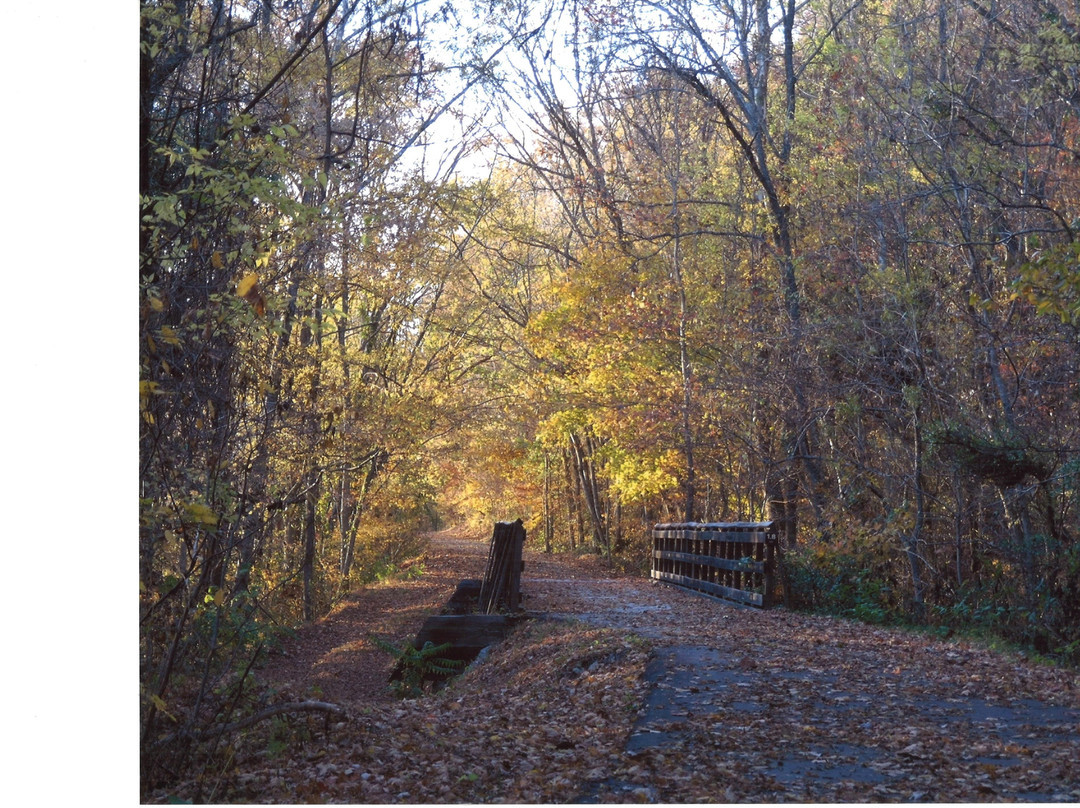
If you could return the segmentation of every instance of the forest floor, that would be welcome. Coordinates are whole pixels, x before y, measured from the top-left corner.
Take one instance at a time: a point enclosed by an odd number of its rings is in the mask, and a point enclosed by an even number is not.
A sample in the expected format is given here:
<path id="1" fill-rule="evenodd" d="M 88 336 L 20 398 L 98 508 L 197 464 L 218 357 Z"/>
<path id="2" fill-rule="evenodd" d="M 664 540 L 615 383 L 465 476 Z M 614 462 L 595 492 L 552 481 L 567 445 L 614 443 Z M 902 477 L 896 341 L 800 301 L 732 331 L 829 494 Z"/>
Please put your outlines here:
<path id="1" fill-rule="evenodd" d="M 395 661 L 371 641 L 372 634 L 398 644 L 410 641 L 429 614 L 436 614 L 462 578 L 482 578 L 488 541 L 458 533 L 434 534 L 414 578 L 364 587 L 349 595 L 330 615 L 300 631 L 256 673 L 260 684 L 279 701 L 319 700 L 341 706 L 343 715 L 303 715 L 263 722 L 187 770 L 191 777 L 145 794 L 143 802 L 315 803 L 798 802 L 874 801 L 1080 801 L 1080 674 L 967 643 L 778 609 L 764 611 L 739 608 L 637 577 L 618 574 L 596 557 L 526 553 L 522 589 L 530 618 L 446 689 L 403 701 L 390 694 L 386 680 Z"/>

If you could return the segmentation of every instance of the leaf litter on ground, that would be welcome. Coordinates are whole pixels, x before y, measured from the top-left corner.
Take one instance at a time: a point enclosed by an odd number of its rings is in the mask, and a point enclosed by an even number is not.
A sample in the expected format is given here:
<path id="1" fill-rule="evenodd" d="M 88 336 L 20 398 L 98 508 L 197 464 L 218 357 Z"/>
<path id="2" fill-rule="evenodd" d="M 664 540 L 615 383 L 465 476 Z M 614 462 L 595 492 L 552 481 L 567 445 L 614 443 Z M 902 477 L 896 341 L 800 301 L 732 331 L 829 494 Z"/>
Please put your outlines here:
<path id="1" fill-rule="evenodd" d="M 217 759 L 143 798 L 146 803 L 211 794 L 216 802 L 309 803 L 446 803 L 908 801 L 1080 800 L 1080 677 L 1077 672 L 1043 666 L 969 643 L 938 641 L 919 634 L 780 610 L 743 610 L 634 576 L 618 574 L 598 558 L 527 552 L 523 587 L 531 619 L 444 689 L 405 701 L 393 699 L 386 682 L 394 661 L 366 638 L 374 634 L 405 643 L 446 600 L 459 579 L 482 576 L 486 542 L 445 534 L 433 538 L 420 579 L 386 582 L 354 591 L 332 614 L 299 632 L 295 641 L 259 671 L 261 683 L 283 701 L 313 695 L 345 707 L 347 719 L 301 716 L 256 726 L 215 752 Z M 658 704 L 660 719 L 653 721 L 647 704 Z M 646 734 L 644 744 L 629 743 L 632 736 Z"/>

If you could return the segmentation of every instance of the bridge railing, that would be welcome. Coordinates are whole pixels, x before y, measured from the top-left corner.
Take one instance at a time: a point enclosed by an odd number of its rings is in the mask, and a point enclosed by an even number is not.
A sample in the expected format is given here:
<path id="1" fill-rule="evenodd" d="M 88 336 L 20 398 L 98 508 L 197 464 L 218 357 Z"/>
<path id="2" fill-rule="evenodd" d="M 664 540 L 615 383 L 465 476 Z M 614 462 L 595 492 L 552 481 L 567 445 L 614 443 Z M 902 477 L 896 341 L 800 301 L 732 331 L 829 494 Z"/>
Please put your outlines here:
<path id="1" fill-rule="evenodd" d="M 667 523 L 655 525 L 652 531 L 653 544 L 651 577 L 723 599 L 766 609 L 777 603 L 778 521 L 763 522 L 693 523 Z"/>

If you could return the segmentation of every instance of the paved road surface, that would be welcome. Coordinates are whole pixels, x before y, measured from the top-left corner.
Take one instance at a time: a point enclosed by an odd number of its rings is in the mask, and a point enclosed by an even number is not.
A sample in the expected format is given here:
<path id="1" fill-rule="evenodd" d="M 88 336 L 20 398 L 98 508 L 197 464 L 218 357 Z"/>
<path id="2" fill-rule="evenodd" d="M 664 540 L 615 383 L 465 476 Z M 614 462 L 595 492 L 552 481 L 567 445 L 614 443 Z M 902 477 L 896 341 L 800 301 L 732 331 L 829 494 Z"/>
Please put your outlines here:
<path id="1" fill-rule="evenodd" d="M 653 686 L 626 747 L 629 764 L 624 774 L 592 785 L 581 801 L 664 800 L 665 784 L 704 778 L 722 793 L 724 772 L 759 777 L 766 793 L 777 800 L 969 801 L 973 800 L 1080 801 L 1080 688 L 1078 676 L 965 644 L 939 642 L 921 635 L 777 609 L 766 612 L 738 607 L 644 579 L 568 577 L 541 555 L 529 555 L 523 580 L 527 610 L 542 616 L 571 618 L 602 626 L 625 628 L 651 640 L 656 651 L 646 673 Z"/>

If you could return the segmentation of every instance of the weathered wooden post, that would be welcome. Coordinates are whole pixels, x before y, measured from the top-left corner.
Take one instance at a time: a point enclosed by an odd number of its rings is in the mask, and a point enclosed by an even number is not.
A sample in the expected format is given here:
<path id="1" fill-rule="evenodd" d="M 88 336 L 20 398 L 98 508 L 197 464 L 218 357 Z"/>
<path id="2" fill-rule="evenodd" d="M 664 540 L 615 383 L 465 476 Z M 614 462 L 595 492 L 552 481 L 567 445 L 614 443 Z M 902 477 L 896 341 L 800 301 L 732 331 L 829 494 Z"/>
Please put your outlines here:
<path id="1" fill-rule="evenodd" d="M 481 588 L 479 603 L 480 611 L 488 615 L 502 608 L 512 611 L 519 611 L 521 599 L 520 584 L 522 568 L 523 546 L 526 535 L 522 520 L 518 519 L 514 523 L 499 522 L 495 524 L 485 575 Z"/>

